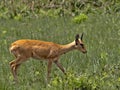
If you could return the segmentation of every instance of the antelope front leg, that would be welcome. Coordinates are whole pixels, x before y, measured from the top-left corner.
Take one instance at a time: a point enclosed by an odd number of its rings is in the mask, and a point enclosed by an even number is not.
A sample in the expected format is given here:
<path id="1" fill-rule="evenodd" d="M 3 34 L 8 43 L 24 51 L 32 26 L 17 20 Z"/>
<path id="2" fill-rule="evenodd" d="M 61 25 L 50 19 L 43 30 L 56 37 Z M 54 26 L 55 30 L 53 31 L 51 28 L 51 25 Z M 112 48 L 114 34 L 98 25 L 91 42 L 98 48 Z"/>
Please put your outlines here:
<path id="1" fill-rule="evenodd" d="M 60 64 L 58 60 L 54 61 L 54 62 L 65 75 L 66 75 L 66 73 L 64 69 L 61 64 Z"/>
<path id="2" fill-rule="evenodd" d="M 47 81 L 49 82 L 51 70 L 52 64 L 52 60 L 48 60 L 48 65 L 47 70 L 48 68 L 47 73 Z"/>

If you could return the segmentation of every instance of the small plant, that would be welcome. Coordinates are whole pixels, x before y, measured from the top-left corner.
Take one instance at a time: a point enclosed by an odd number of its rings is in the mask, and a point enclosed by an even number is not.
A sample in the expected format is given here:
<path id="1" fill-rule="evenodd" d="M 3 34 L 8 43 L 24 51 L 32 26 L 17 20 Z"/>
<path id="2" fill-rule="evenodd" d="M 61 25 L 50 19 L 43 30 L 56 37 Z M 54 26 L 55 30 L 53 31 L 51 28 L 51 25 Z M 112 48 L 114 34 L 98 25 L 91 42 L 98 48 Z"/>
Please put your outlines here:
<path id="1" fill-rule="evenodd" d="M 88 16 L 84 14 L 80 14 L 80 15 L 73 18 L 73 22 L 80 24 L 82 22 L 88 19 Z"/>
<path id="2" fill-rule="evenodd" d="M 65 85 L 66 88 L 72 90 L 70 89 L 81 90 L 85 90 L 83 89 L 88 90 L 92 90 L 93 88 L 92 84 L 89 82 L 88 81 L 88 76 L 85 74 L 81 74 L 83 75 L 78 76 L 73 73 L 69 72 L 68 74 L 67 72 L 67 76 L 63 78 L 59 77 L 54 78 L 51 82 L 51 86 L 58 88 L 60 86 Z"/>

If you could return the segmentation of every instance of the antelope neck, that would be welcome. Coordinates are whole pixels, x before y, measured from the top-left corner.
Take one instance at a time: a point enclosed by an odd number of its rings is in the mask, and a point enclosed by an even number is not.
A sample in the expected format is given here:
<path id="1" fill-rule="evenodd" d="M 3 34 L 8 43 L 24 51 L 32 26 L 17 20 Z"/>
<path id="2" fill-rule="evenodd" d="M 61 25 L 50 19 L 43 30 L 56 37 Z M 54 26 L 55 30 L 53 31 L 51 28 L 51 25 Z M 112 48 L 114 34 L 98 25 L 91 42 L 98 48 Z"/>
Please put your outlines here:
<path id="1" fill-rule="evenodd" d="M 61 47 L 60 54 L 64 54 L 68 52 L 73 50 L 74 48 L 75 50 L 75 41 L 73 41 L 73 42 L 65 45 L 61 45 Z"/>

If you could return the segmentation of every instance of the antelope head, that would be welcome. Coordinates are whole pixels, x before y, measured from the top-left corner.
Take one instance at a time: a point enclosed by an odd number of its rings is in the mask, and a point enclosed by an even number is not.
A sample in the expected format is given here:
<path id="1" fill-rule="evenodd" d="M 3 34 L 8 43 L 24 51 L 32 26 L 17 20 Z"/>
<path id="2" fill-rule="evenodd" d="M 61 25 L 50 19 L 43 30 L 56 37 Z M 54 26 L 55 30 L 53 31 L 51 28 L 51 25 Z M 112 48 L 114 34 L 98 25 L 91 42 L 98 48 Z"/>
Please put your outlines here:
<path id="1" fill-rule="evenodd" d="M 75 47 L 76 49 L 84 53 L 87 53 L 87 51 L 84 45 L 83 40 L 83 32 L 80 38 L 79 34 L 78 33 L 75 37 L 75 45 L 76 43 Z"/>

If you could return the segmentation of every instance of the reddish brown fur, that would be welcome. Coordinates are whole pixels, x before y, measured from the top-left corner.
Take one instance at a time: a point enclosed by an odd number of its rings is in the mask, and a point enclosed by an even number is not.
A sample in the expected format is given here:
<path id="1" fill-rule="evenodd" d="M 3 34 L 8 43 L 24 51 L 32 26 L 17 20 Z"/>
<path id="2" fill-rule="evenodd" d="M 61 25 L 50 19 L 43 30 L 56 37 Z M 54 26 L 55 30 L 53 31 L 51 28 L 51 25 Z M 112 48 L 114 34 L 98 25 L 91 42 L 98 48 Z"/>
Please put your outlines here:
<path id="1" fill-rule="evenodd" d="M 15 42 L 12 43 L 10 48 L 10 52 L 14 54 L 16 58 L 16 59 L 10 62 L 10 64 L 11 70 L 15 80 L 17 81 L 17 70 L 21 63 L 25 61 L 29 58 L 31 57 L 37 59 L 44 59 L 48 61 L 48 70 L 47 79 L 49 79 L 50 74 L 52 65 L 52 61 L 53 62 L 60 68 L 63 73 L 65 73 L 65 71 L 61 64 L 60 64 L 58 60 L 59 60 L 60 55 L 61 55 L 67 52 L 72 50 L 77 49 L 83 52 L 84 53 L 86 53 L 86 50 L 83 43 L 81 39 L 78 39 L 78 37 L 76 37 L 76 40 L 71 43 L 70 43 L 66 45 L 62 45 L 51 42 L 47 42 L 38 40 L 19 40 Z"/>

